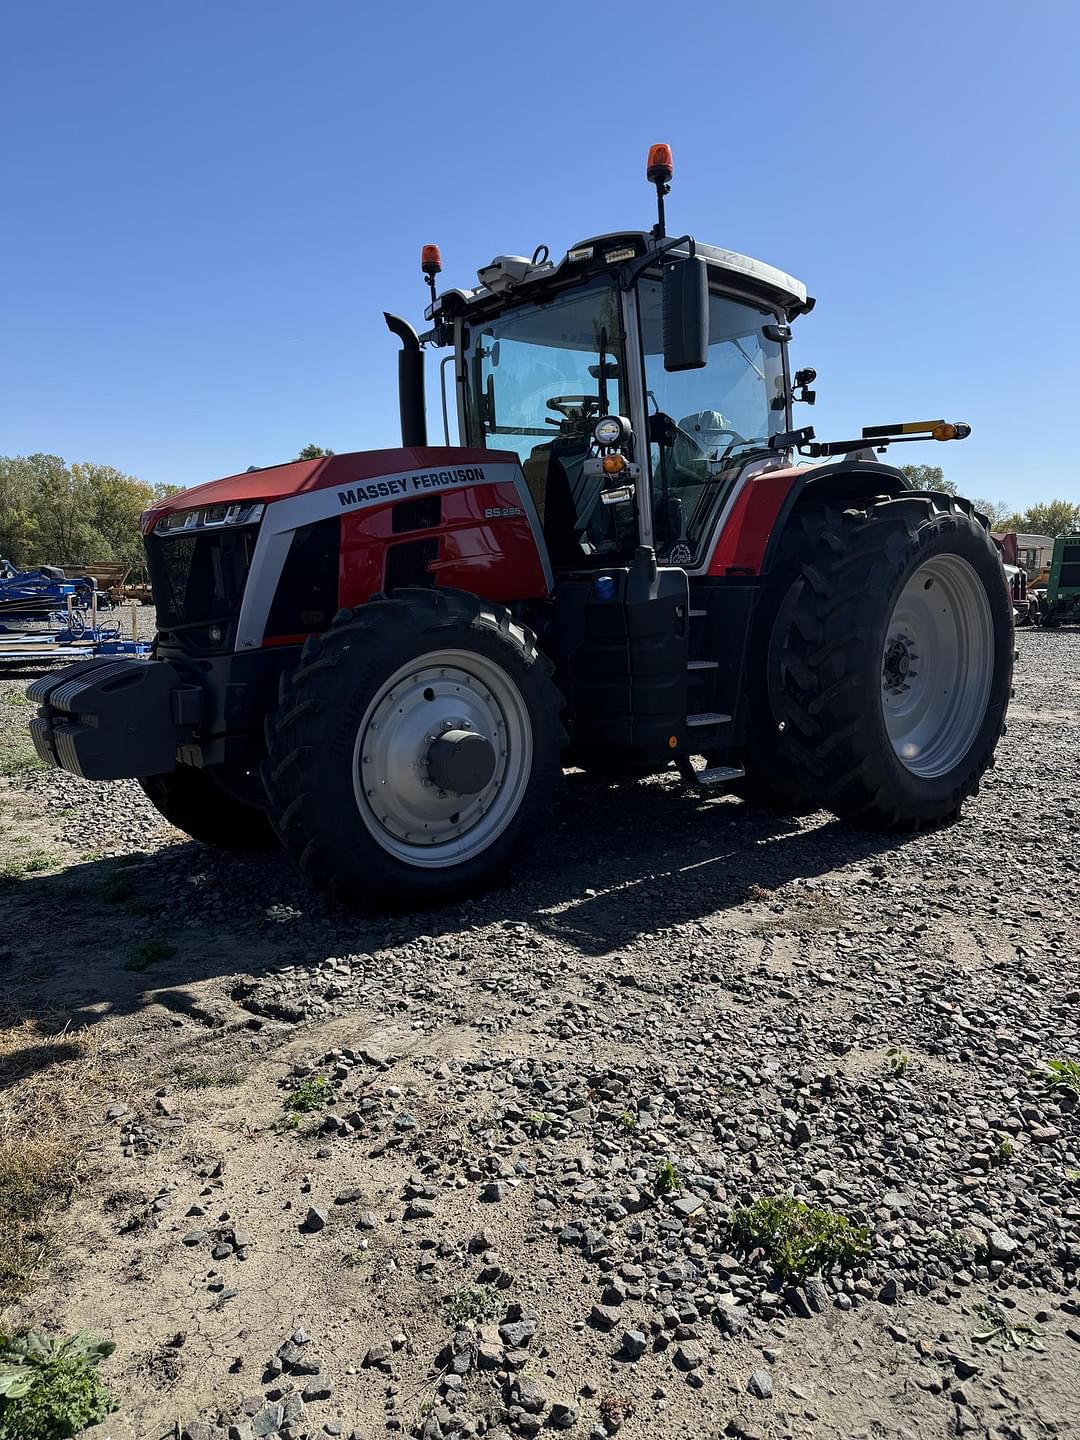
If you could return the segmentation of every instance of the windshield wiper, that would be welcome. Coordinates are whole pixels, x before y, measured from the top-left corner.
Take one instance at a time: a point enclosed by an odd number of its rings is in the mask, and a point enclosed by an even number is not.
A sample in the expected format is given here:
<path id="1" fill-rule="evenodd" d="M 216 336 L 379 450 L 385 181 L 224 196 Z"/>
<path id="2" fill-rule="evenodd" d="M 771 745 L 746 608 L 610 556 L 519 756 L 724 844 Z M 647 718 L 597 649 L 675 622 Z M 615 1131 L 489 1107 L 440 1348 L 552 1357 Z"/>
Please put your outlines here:
<path id="1" fill-rule="evenodd" d="M 769 449 L 768 441 L 763 437 L 755 437 L 751 439 L 731 441 L 722 454 L 709 461 L 710 465 L 723 466 L 741 447 L 747 447 L 751 450 L 756 449 L 765 450 Z M 715 479 L 715 474 L 722 473 L 718 471 L 709 477 Z"/>

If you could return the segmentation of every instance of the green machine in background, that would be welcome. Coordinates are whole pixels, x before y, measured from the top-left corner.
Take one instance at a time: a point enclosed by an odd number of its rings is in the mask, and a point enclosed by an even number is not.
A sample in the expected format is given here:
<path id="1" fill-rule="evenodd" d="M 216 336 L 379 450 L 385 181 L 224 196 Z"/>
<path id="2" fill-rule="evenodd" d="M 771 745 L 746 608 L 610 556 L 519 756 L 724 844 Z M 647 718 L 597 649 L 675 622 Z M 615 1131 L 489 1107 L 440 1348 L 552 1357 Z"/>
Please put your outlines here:
<path id="1" fill-rule="evenodd" d="M 1055 537 L 1047 584 L 1045 592 L 1036 592 L 1039 603 L 1039 621 L 1043 626 L 1053 627 L 1063 623 L 1080 623 L 1080 531 Z"/>

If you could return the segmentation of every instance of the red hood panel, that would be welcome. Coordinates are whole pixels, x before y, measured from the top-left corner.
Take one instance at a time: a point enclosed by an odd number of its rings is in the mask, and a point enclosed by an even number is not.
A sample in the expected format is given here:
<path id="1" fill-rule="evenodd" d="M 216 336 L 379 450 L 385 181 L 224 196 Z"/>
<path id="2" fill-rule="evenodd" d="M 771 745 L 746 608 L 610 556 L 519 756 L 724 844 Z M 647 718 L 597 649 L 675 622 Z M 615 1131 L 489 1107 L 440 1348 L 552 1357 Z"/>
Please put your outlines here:
<path id="1" fill-rule="evenodd" d="M 144 530 L 163 515 L 204 505 L 240 502 L 273 501 L 324 488 L 347 487 L 358 482 L 393 473 L 509 460 L 516 462 L 517 455 L 494 451 L 453 447 L 411 447 L 355 452 L 284 464 L 234 475 L 184 490 L 156 504 L 145 513 Z"/>

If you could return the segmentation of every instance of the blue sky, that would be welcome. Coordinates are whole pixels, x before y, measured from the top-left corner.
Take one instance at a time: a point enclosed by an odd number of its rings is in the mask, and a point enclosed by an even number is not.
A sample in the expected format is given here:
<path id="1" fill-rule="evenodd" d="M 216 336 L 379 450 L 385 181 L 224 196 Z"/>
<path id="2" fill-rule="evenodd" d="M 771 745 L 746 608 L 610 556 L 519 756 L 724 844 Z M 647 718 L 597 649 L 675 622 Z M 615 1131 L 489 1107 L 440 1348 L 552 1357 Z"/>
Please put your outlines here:
<path id="1" fill-rule="evenodd" d="M 422 242 L 441 243 L 447 284 L 465 284 L 494 253 L 562 252 L 577 239 L 609 229 L 649 227 L 654 204 L 643 174 L 648 143 L 666 139 L 676 155 L 669 225 L 777 264 L 806 280 L 819 308 L 796 325 L 795 361 L 819 369 L 817 409 L 797 411 L 824 436 L 854 435 L 863 423 L 944 416 L 973 424 L 968 442 L 898 448 L 896 458 L 940 464 L 968 493 L 1022 504 L 1054 494 L 1080 500 L 1074 426 L 1080 380 L 1072 305 L 1080 230 L 1078 52 L 1080 9 L 1068 0 L 981 4 L 723 3 L 510 6 L 194 0 L 182 5 L 18 1 L 3 8 L 3 220 L 0 239 L 0 454 L 45 451 L 112 464 L 148 480 L 188 484 L 288 457 L 310 440 L 344 452 L 396 442 L 396 344 L 381 325 L 384 307 L 420 321 L 425 296 L 417 265 Z"/>

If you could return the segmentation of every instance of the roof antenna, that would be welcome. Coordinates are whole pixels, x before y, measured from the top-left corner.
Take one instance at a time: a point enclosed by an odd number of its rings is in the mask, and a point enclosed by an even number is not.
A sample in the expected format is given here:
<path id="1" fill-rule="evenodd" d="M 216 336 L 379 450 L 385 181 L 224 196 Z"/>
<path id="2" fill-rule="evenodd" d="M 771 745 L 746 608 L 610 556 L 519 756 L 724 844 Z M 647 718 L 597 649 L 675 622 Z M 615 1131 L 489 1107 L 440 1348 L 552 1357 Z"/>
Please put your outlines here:
<path id="1" fill-rule="evenodd" d="M 648 155 L 647 180 L 656 186 L 657 196 L 658 220 L 652 231 L 653 236 L 659 240 L 666 237 L 664 198 L 670 191 L 670 184 L 673 174 L 673 163 L 671 147 L 667 144 L 659 143 L 651 145 Z"/>

